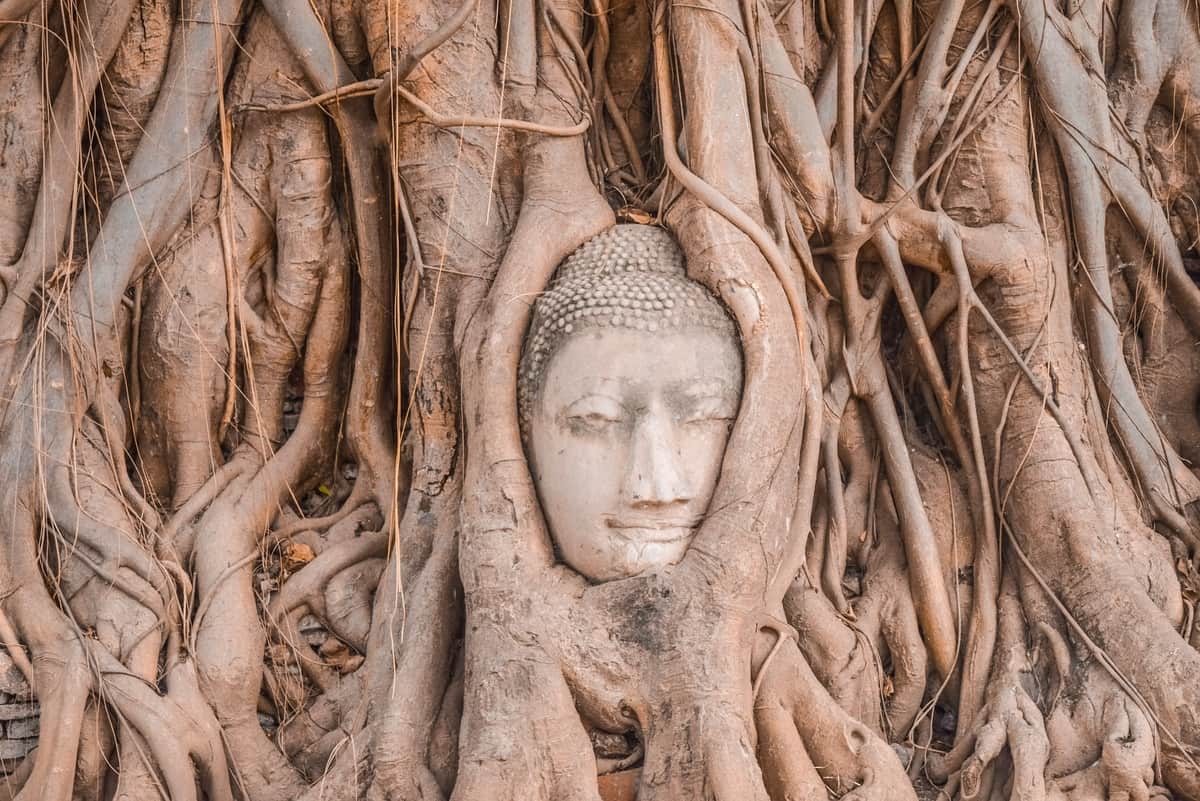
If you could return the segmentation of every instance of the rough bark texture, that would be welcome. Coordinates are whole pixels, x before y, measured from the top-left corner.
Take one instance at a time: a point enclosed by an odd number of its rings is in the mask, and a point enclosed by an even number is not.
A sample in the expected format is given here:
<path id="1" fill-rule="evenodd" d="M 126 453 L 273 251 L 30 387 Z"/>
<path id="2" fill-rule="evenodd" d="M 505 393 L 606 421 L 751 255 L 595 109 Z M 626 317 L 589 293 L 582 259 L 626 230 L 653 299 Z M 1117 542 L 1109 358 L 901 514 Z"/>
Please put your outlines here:
<path id="1" fill-rule="evenodd" d="M 0 0 L 0 796 L 21 799 L 612 801 L 977 798 L 987 801 L 1200 801 L 1200 211 L 1200 14 L 1183 0 L 626 0 L 409 0 Z M 710 512 L 683 561 L 665 572 L 593 585 L 556 560 L 518 432 L 516 378 L 531 302 L 572 250 L 618 221 L 666 226 L 686 251 L 689 274 L 722 298 L 739 325 L 746 384 Z"/>

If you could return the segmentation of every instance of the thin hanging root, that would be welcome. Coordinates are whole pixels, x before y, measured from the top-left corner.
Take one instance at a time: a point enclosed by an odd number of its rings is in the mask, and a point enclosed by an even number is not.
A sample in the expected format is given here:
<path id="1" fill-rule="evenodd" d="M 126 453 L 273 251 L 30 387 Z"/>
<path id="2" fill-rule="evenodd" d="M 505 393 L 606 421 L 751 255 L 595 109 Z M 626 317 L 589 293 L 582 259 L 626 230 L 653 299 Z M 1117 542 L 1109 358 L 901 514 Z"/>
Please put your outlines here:
<path id="1" fill-rule="evenodd" d="M 782 244 L 787 242 L 786 223 L 787 218 L 780 184 L 775 175 L 774 160 L 767 140 L 762 93 L 761 57 L 755 11 L 750 0 L 740 2 L 743 23 L 749 44 L 739 41 L 738 54 L 750 117 L 750 125 L 754 156 L 754 164 L 760 195 L 765 198 L 768 223 L 774 230 L 775 242 Z M 803 298 L 803 284 L 798 282 L 798 292 Z"/>
<path id="2" fill-rule="evenodd" d="M 557 126 L 522 120 L 465 116 L 442 115 L 397 81 L 382 81 L 377 94 L 376 107 L 380 107 L 378 96 L 398 95 L 419 111 L 427 121 L 438 127 L 446 128 L 467 127 L 500 128 L 557 137 L 569 138 L 578 136 L 587 131 L 591 124 L 590 118 L 586 118 L 571 126 Z"/>
<path id="3" fill-rule="evenodd" d="M 916 349 L 927 384 L 933 390 L 938 402 L 939 418 L 961 465 L 973 473 L 975 468 L 950 395 L 950 391 L 933 345 L 931 337 L 912 287 L 904 268 L 896 241 L 884 227 L 878 231 L 873 240 L 882 262 L 887 271 L 911 338 L 908 342 Z M 990 499 L 987 493 L 976 490 L 981 496 L 985 517 L 990 515 Z"/>
<path id="4" fill-rule="evenodd" d="M 356 98 L 374 96 L 384 82 L 382 78 L 371 78 L 342 85 L 304 100 L 281 104 L 244 103 L 236 107 L 234 111 L 243 112 L 282 113 L 298 111 Z"/>
<path id="5" fill-rule="evenodd" d="M 896 95 L 910 78 L 913 68 L 918 62 L 934 28 L 930 26 L 925 29 L 920 38 L 905 59 L 889 87 L 870 114 L 865 119 L 860 136 L 863 141 L 870 141 L 876 132 L 883 116 L 889 108 Z"/>
<path id="6" fill-rule="evenodd" d="M 948 137 L 949 141 L 955 141 L 963 127 L 974 127 L 980 123 L 979 115 L 974 114 L 976 104 L 988 82 L 988 78 L 997 71 L 1010 39 L 1016 28 L 1016 23 L 1010 20 L 993 47 L 992 52 L 980 73 L 975 77 L 973 86 L 960 108 Z M 944 187 L 939 185 L 942 167 L 945 162 L 941 162 L 929 180 L 928 201 L 931 206 L 940 209 Z M 948 103 L 940 116 L 943 121 L 949 110 Z M 960 68 L 965 68 L 965 64 L 960 64 Z"/>
<path id="7" fill-rule="evenodd" d="M 958 152 L 958 148 L 987 121 L 1017 84 L 1022 75 L 1021 70 L 1017 70 L 967 128 L 961 131 L 930 164 L 912 186 L 897 197 L 890 200 L 858 235 L 862 242 L 869 241 L 880 229 L 889 224 L 891 218 L 903 209 L 911 208 L 912 197 L 938 170 L 942 164 Z M 912 263 L 924 266 L 936 272 L 950 271 L 949 265 L 935 258 L 927 261 L 921 258 L 913 258 Z M 813 254 L 826 254 L 834 251 L 831 247 L 813 248 Z M 861 207 L 872 208 L 875 204 L 860 197 L 856 200 Z M 914 243 L 904 238 L 899 243 L 903 252 Z M 938 230 L 939 222 L 933 226 L 934 232 Z M 938 219 L 933 213 L 925 212 L 931 217 Z M 924 255 L 914 249 L 914 255 Z"/>
<path id="8" fill-rule="evenodd" d="M 396 202 L 400 211 L 406 242 L 406 251 L 408 262 L 406 269 L 410 286 L 406 295 L 396 337 L 402 354 L 406 360 L 410 359 L 409 338 L 414 313 L 422 281 L 425 277 L 426 267 L 421 251 L 420 240 L 414 224 L 408 195 L 398 170 L 393 170 Z M 403 414 L 408 415 L 410 406 L 406 403 Z"/>
<path id="9" fill-rule="evenodd" d="M 752 697 L 757 700 L 764 680 L 767 675 L 768 668 L 783 646 L 786 639 L 798 640 L 799 635 L 794 628 L 780 621 L 775 620 L 768 616 L 759 626 L 759 631 L 772 631 L 775 635 L 775 641 L 770 650 L 759 666 L 752 685 Z"/>
<path id="10" fill-rule="evenodd" d="M 589 61 L 578 39 L 572 31 L 572 26 L 563 16 L 555 2 L 541 3 L 544 17 L 545 29 L 553 35 L 558 60 L 563 66 L 562 74 L 568 79 L 575 91 L 577 101 L 582 105 L 588 98 L 588 88 L 592 82 L 589 66 Z M 564 40 L 575 63 L 575 70 L 571 70 L 558 40 L 560 38 Z"/>
<path id="11" fill-rule="evenodd" d="M 789 197 L 786 206 L 787 219 L 786 228 L 789 242 L 799 258 L 806 277 L 812 284 L 822 298 L 831 301 L 833 297 L 817 270 L 808 241 L 796 210 L 796 205 Z"/>
<path id="12" fill-rule="evenodd" d="M 804 554 L 811 529 L 812 512 L 815 499 L 821 452 L 821 438 L 824 427 L 820 377 L 811 348 L 804 348 L 801 353 L 806 373 L 803 419 L 804 431 L 800 454 L 796 511 L 793 524 L 798 530 L 793 536 L 797 553 Z M 783 599 L 791 585 L 795 574 L 787 574 L 788 564 L 782 560 L 768 588 L 765 609 L 782 609 Z"/>
<path id="13" fill-rule="evenodd" d="M 73 36 L 71 45 L 79 49 L 71 55 L 72 62 L 78 66 L 71 79 L 65 82 L 54 98 L 49 115 L 58 128 L 57 135 L 48 137 L 37 201 L 25 246 L 13 270 L 17 280 L 7 286 L 7 292 L 0 310 L 0 383 L 7 384 L 23 326 L 35 293 L 45 277 L 53 272 L 61 256 L 67 234 L 71 230 L 77 173 L 83 156 L 84 132 L 89 119 L 89 104 L 136 8 L 135 0 L 112 2 L 94 1 L 82 4 L 81 10 L 91 27 L 90 36 Z M 0 32 L 13 24 L 0 23 Z"/>
<path id="14" fill-rule="evenodd" d="M 975 546 L 973 612 L 967 643 L 967 654 L 959 705 L 959 725 L 970 726 L 983 702 L 996 639 L 996 604 L 1000 589 L 1000 562 L 995 528 L 990 503 L 992 492 L 987 482 L 987 472 L 969 352 L 969 313 L 974 289 L 961 247 L 961 241 L 956 239 L 951 246 L 950 256 L 959 290 L 958 325 L 957 339 L 961 384 L 971 440 L 974 474 L 980 484 L 980 497 L 989 499 L 984 527 L 979 530 Z"/>
<path id="15" fill-rule="evenodd" d="M 842 474 L 837 441 L 838 430 L 836 426 L 830 425 L 822 441 L 822 458 L 826 481 L 827 501 L 830 511 L 825 539 L 821 575 L 821 587 L 840 614 L 853 618 L 855 614 L 846 599 L 841 586 L 842 578 L 845 572 L 847 557 L 847 522 Z"/>
<path id="16" fill-rule="evenodd" d="M 965 5 L 965 0 L 951 0 L 941 7 L 929 30 L 927 43 L 918 67 L 910 104 L 904 104 L 897 129 L 898 133 L 892 159 L 895 178 L 892 185 L 901 192 L 913 190 L 915 166 L 921 151 L 934 132 L 929 125 L 944 103 L 945 92 L 943 82 L 947 68 L 946 57 Z"/>
<path id="17" fill-rule="evenodd" d="M 978 311 L 1004 346 L 1038 395 L 1044 398 L 1047 410 L 1052 414 L 1068 443 L 1091 495 L 1098 499 L 1102 497 L 1104 486 L 1095 472 L 1092 460 L 1088 458 L 1077 434 L 1058 405 L 1042 387 L 1041 383 L 1026 360 L 1020 353 L 971 286 L 967 299 L 971 307 Z M 939 237 L 952 261 L 957 260 L 965 268 L 966 262 L 962 247 L 962 240 L 952 225 L 939 226 Z"/>
<path id="18" fill-rule="evenodd" d="M 238 336 L 239 283 L 235 261 L 233 238 L 229 229 L 227 189 L 226 201 L 218 214 L 220 235 L 227 294 L 227 324 L 228 362 L 225 369 L 226 377 L 226 392 L 217 435 L 218 442 L 224 441 L 233 418 L 236 404 L 238 376 L 237 355 L 239 351 Z M 232 174 L 228 167 L 229 149 L 227 142 L 223 150 L 227 176 Z M 222 131 L 229 125 L 226 118 L 222 115 Z M 228 180 L 223 182 L 223 186 L 228 186 Z"/>
<path id="19" fill-rule="evenodd" d="M 243 110 L 275 114 L 297 111 L 337 101 L 366 96 L 374 96 L 376 109 L 387 109 L 392 95 L 397 95 L 413 106 L 429 124 L 448 129 L 466 127 L 498 128 L 559 137 L 574 137 L 586 132 L 591 125 L 589 117 L 572 126 L 557 126 L 516 119 L 492 118 L 464 115 L 449 115 L 438 112 L 411 91 L 391 78 L 386 77 L 365 80 L 346 85 L 306 100 L 277 105 L 247 104 L 241 106 Z"/>

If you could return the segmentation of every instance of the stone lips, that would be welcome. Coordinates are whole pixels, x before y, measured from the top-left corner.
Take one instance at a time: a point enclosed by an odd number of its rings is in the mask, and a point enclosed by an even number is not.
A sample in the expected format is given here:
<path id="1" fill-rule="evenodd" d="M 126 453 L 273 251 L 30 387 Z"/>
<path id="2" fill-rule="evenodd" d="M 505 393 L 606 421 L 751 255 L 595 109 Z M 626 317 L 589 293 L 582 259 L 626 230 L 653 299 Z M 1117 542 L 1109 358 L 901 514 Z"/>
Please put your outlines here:
<path id="1" fill-rule="evenodd" d="M 518 376 L 519 413 L 524 431 L 540 388 L 543 375 L 557 349 L 567 337 L 582 330 L 615 327 L 652 332 L 693 327 L 710 329 L 736 337 L 736 327 L 722 303 L 705 287 L 687 277 L 683 252 L 669 232 L 655 226 L 621 223 L 585 242 L 560 265 L 550 287 L 535 301 L 530 329 L 527 333 Z"/>

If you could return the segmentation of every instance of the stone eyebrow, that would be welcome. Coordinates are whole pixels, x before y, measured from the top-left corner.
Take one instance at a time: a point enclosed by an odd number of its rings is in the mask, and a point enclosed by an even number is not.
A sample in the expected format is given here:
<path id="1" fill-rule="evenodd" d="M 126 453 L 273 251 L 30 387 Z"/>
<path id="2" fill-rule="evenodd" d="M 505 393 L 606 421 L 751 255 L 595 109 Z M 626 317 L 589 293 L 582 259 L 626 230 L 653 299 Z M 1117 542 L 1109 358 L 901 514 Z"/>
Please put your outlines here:
<path id="1" fill-rule="evenodd" d="M 677 391 L 669 393 L 667 403 L 672 410 L 678 413 L 685 413 L 693 411 L 698 405 L 708 402 L 715 402 L 722 405 L 729 403 L 732 412 L 736 412 L 740 401 L 732 387 L 726 381 L 719 379 L 710 379 L 700 382 L 688 382 Z"/>
<path id="2" fill-rule="evenodd" d="M 584 403 L 595 399 L 599 399 L 603 401 L 610 402 L 625 409 L 625 404 L 619 397 L 605 392 L 588 389 L 584 391 L 565 403 L 564 407 L 569 410 L 578 404 Z"/>
<path id="3" fill-rule="evenodd" d="M 682 380 L 676 383 L 679 395 L 691 399 L 716 394 L 722 395 L 738 389 L 722 378 L 711 377 L 699 380 Z"/>

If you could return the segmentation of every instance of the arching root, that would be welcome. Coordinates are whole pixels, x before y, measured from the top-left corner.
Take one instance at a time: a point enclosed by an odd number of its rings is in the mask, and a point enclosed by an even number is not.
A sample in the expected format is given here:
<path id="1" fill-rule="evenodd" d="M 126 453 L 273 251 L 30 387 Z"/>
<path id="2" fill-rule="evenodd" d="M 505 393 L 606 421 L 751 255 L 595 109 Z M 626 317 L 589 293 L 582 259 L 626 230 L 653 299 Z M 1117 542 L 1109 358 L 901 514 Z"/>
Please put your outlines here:
<path id="1" fill-rule="evenodd" d="M 786 641 L 771 664 L 755 703 L 756 717 L 769 725 L 760 732 L 760 750 L 775 748 L 794 748 L 797 738 L 827 789 L 842 798 L 864 801 L 912 801 L 916 795 L 894 751 L 879 735 L 847 714 L 828 694 L 791 641 Z M 786 777 L 782 774 L 767 777 L 768 786 L 786 785 L 786 790 L 772 790 L 772 799 L 812 798 L 812 775 L 802 761 L 796 776 Z M 767 740 L 777 736 L 783 740 L 778 745 Z M 790 731 L 784 721 L 785 715 L 794 728 Z"/>

